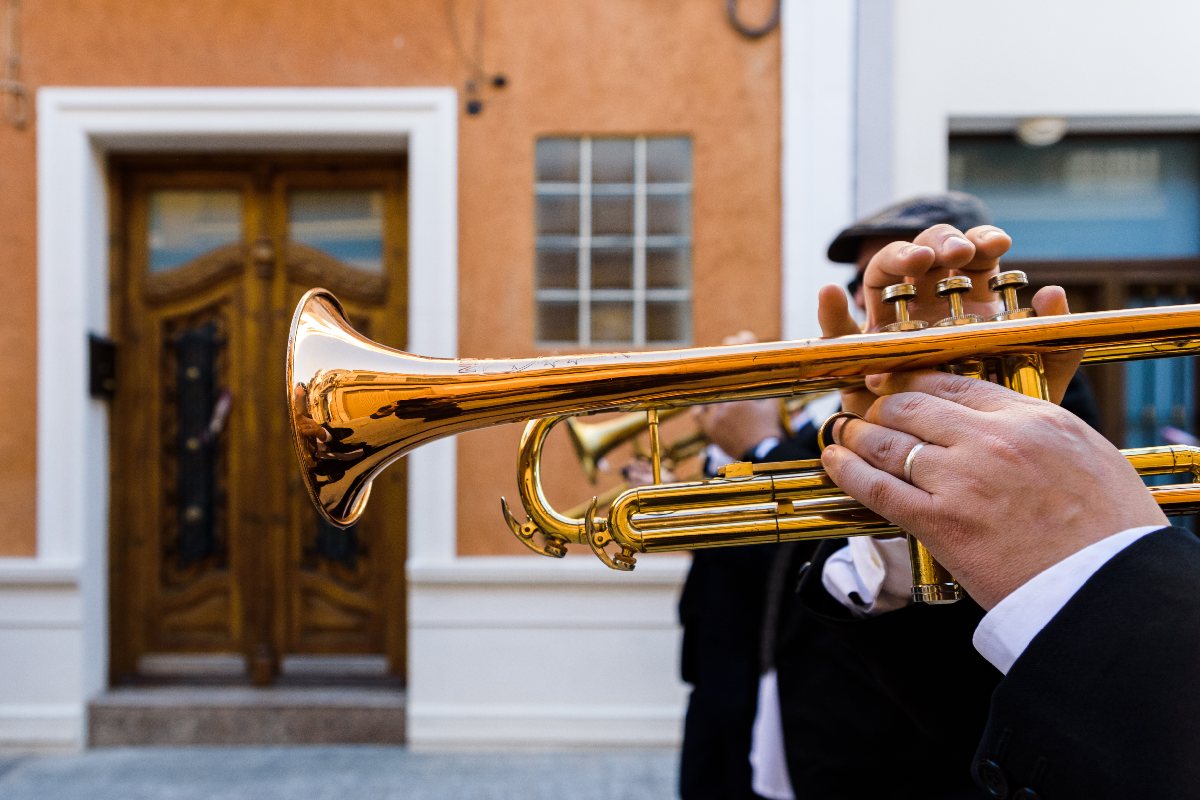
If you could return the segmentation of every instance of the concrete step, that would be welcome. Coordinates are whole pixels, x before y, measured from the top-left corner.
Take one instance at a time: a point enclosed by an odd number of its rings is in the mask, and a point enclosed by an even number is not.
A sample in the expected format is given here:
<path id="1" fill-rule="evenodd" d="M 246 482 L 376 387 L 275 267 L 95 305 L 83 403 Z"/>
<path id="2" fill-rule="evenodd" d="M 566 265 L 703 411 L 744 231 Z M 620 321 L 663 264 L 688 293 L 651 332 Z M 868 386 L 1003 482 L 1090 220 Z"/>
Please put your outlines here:
<path id="1" fill-rule="evenodd" d="M 89 703 L 88 743 L 92 748 L 145 745 L 403 744 L 405 740 L 405 693 L 397 688 L 329 687 L 273 687 L 269 688 L 151 686 L 112 689 Z"/>

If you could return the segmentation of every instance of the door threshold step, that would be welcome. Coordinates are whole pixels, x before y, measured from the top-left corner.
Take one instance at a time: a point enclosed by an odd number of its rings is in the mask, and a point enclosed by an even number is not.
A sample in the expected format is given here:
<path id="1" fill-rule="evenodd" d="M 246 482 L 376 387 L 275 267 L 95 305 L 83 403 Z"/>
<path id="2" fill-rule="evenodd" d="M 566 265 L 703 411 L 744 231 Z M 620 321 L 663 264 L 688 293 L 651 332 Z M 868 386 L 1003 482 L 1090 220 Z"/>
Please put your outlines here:
<path id="1" fill-rule="evenodd" d="M 90 747 L 209 745 L 368 744 L 405 744 L 405 692 L 394 688 L 336 687 L 202 687 L 158 686 L 111 689 L 89 703 L 88 742 Z"/>

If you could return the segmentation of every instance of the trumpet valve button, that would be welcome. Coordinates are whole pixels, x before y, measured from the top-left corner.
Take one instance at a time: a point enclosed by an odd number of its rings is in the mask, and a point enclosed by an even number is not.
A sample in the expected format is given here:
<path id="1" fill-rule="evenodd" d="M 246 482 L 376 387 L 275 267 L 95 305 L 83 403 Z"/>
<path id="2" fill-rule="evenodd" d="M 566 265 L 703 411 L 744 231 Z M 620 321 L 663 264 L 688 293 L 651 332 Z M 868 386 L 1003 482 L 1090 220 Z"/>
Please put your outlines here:
<path id="1" fill-rule="evenodd" d="M 894 306 L 895 310 L 896 321 L 880 327 L 880 331 L 887 332 L 919 330 L 927 327 L 928 323 L 924 321 L 911 319 L 908 304 L 916 295 L 916 286 L 911 283 L 901 283 L 885 287 L 882 297 L 884 301 Z"/>
<path id="2" fill-rule="evenodd" d="M 1003 272 L 998 273 L 990 278 L 988 284 L 990 289 L 995 292 L 1000 292 L 1004 289 L 1010 287 L 1014 290 L 1018 290 L 1028 286 L 1028 279 L 1026 273 L 1020 270 L 1008 270 Z"/>
<path id="3" fill-rule="evenodd" d="M 900 283 L 888 286 L 884 289 L 883 296 L 883 301 L 893 304 L 905 304 L 914 297 L 916 296 L 916 289 L 915 284 L 909 283 Z"/>
<path id="4" fill-rule="evenodd" d="M 936 284 L 936 292 L 938 296 L 947 299 L 951 315 L 935 324 L 940 327 L 968 324 L 982 321 L 982 316 L 975 314 L 969 314 L 964 311 L 963 302 L 963 295 L 972 289 L 972 280 L 966 276 L 959 275 L 947 277 L 941 280 Z"/>
<path id="5" fill-rule="evenodd" d="M 936 292 L 939 297 L 950 298 L 957 296 L 969 291 L 973 285 L 971 280 L 968 276 L 960 275 L 945 277 L 936 284 Z"/>
<path id="6" fill-rule="evenodd" d="M 1021 270 L 1009 270 L 997 274 L 990 279 L 988 285 L 991 290 L 1000 294 L 1003 310 L 988 319 L 993 320 L 1020 319 L 1036 316 L 1035 312 L 1030 308 L 1022 308 L 1019 303 L 1017 292 L 1029 285 L 1027 275 Z"/>

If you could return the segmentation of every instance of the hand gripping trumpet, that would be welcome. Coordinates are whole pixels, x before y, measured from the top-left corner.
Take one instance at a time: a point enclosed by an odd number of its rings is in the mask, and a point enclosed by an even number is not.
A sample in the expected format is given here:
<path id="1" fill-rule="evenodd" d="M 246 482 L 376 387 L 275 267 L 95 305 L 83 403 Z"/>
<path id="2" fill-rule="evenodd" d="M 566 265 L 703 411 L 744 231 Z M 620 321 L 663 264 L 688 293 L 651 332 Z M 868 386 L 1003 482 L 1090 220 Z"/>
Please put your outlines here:
<path id="1" fill-rule="evenodd" d="M 1020 392 L 1044 392 L 1040 361 L 1043 354 L 1078 350 L 1086 363 L 1188 355 L 1200 348 L 1200 305 L 1164 307 L 1033 318 L 1008 301 L 1001 320 L 963 324 L 952 300 L 962 283 L 951 283 L 951 315 L 944 325 L 917 330 L 901 305 L 909 290 L 896 290 L 898 321 L 891 332 L 846 337 L 662 351 L 485 360 L 428 358 L 394 350 L 369 340 L 349 327 L 339 302 L 327 291 L 315 288 L 301 299 L 293 319 L 287 357 L 287 389 L 293 438 L 306 488 L 321 514 L 332 524 L 347 528 L 365 511 L 372 480 L 391 463 L 427 441 L 493 425 L 610 410 L 652 410 L 704 403 L 788 395 L 853 386 L 867 374 L 934 367 L 999 379 Z M 899 532 L 894 527 L 839 491 L 813 461 L 788 465 L 738 466 L 715 480 L 634 488 L 616 497 L 606 518 L 591 511 L 578 520 L 556 513 L 541 498 L 535 465 L 525 464 L 517 476 L 530 520 L 521 524 L 507 511 L 510 526 L 528 546 L 546 555 L 561 556 L 569 543 L 586 544 L 612 568 L 632 569 L 637 553 L 751 543 Z M 1169 514 L 1200 511 L 1200 454 L 1193 448 L 1164 446 L 1126 453 L 1142 474 L 1190 473 L 1192 483 L 1148 489 Z M 945 599 L 953 580 L 914 545 L 914 576 L 932 582 L 926 599 Z M 992 287 L 1015 298 L 1002 281 Z"/>

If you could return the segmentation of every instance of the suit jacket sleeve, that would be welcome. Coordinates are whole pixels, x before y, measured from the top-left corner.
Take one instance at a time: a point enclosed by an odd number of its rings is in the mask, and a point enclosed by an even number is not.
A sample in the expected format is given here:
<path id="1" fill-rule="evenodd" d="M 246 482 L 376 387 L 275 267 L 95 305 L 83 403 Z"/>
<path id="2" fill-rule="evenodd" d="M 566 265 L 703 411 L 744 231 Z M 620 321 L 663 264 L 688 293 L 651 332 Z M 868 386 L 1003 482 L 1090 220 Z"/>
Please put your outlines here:
<path id="1" fill-rule="evenodd" d="M 1200 798 L 1200 540 L 1186 530 L 1171 528 L 1146 536 L 1116 555 L 1095 574 L 1031 642 L 995 691 L 988 722 L 973 765 L 976 781 L 994 797 L 1044 798 Z"/>

